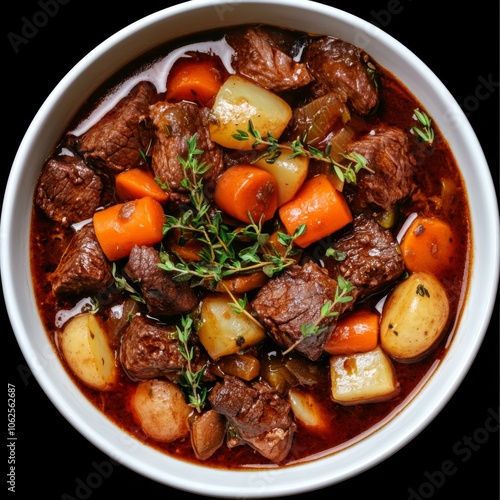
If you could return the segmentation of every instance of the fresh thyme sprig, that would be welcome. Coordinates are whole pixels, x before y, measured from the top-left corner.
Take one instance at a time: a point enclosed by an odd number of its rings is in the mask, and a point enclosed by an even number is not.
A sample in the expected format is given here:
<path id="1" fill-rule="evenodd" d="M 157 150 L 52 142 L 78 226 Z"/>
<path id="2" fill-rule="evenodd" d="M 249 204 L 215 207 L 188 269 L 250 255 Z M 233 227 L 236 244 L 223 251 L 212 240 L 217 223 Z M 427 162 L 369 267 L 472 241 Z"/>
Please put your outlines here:
<path id="1" fill-rule="evenodd" d="M 426 113 L 419 110 L 420 109 L 415 109 L 414 114 L 419 123 L 424 127 L 422 129 L 416 126 L 412 126 L 412 131 L 421 138 L 421 140 L 428 144 L 428 145 L 432 145 L 435 135 L 434 131 L 432 127 L 432 121 L 430 117 Z"/>
<path id="2" fill-rule="evenodd" d="M 112 275 L 117 289 L 123 291 L 127 292 L 132 299 L 136 301 L 141 303 L 145 303 L 145 299 L 133 287 L 129 284 L 125 278 L 117 275 L 117 270 L 115 261 L 112 264 Z"/>
<path id="3" fill-rule="evenodd" d="M 189 338 L 191 334 L 193 326 L 193 319 L 189 316 L 182 316 L 180 321 L 181 325 L 176 325 L 177 337 L 179 342 L 178 347 L 187 364 L 186 368 L 182 370 L 181 376 L 179 382 L 181 386 L 186 388 L 190 391 L 188 395 L 189 405 L 201 412 L 206 402 L 207 388 L 202 386 L 202 379 L 207 366 L 205 364 L 201 369 L 194 372 L 192 362 L 194 358 L 194 350 L 193 346 L 189 346 Z"/>
<path id="4" fill-rule="evenodd" d="M 324 318 L 338 316 L 338 311 L 333 310 L 337 304 L 346 303 L 352 301 L 353 297 L 349 294 L 355 287 L 348 281 L 346 281 L 340 274 L 337 279 L 337 284 L 334 301 L 329 300 L 321 307 L 319 316 L 315 322 L 301 325 L 301 337 L 282 354 L 287 354 L 297 347 L 303 340 L 313 335 L 317 335 L 323 333 L 328 327 L 319 325 Z"/>
<path id="5" fill-rule="evenodd" d="M 211 167 L 197 159 L 203 153 L 196 145 L 197 136 L 195 135 L 187 141 L 188 149 L 186 159 L 178 158 L 186 174 L 181 184 L 189 193 L 192 207 L 179 216 L 168 215 L 163 228 L 164 235 L 175 229 L 179 230 L 182 237 L 193 238 L 201 243 L 200 261 L 186 262 L 179 257 L 175 259 L 163 249 L 160 250 L 161 268 L 173 274 L 173 278 L 179 281 L 190 281 L 193 286 L 199 285 L 214 287 L 225 278 L 235 274 L 247 274 L 261 271 L 270 277 L 296 262 L 293 257 L 298 251 L 293 245 L 293 240 L 305 231 L 305 227 L 299 227 L 292 236 L 282 233 L 278 234 L 278 240 L 284 247 L 284 252 L 278 252 L 273 246 L 268 244 L 270 235 L 264 232 L 261 221 L 252 221 L 244 228 L 231 229 L 223 222 L 222 213 L 214 210 L 204 194 L 203 175 Z"/>
<path id="6" fill-rule="evenodd" d="M 346 154 L 341 153 L 341 157 L 345 159 L 346 163 L 341 163 L 333 159 L 331 155 L 331 143 L 328 143 L 323 151 L 310 145 L 305 146 L 306 138 L 298 138 L 287 143 L 280 143 L 270 132 L 265 140 L 259 130 L 255 129 L 251 120 L 249 120 L 247 131 L 238 129 L 236 134 L 232 134 L 234 139 L 242 141 L 253 139 L 252 148 L 257 149 L 264 145 L 266 147 L 254 162 L 264 158 L 267 163 L 273 164 L 285 149 L 290 151 L 289 158 L 300 156 L 306 157 L 329 163 L 331 167 L 341 182 L 356 183 L 358 172 L 363 169 L 373 173 L 373 170 L 367 166 L 367 162 L 365 157 L 359 153 L 353 152 Z"/>

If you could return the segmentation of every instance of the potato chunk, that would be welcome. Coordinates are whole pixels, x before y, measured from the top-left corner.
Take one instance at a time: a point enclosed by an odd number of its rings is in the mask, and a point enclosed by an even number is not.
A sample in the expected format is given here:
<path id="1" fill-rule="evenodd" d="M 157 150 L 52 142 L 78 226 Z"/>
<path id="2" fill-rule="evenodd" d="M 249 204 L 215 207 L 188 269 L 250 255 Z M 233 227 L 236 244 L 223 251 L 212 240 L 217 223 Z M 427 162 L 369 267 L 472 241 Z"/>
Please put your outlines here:
<path id="1" fill-rule="evenodd" d="M 110 346 L 105 332 L 100 325 L 94 314 L 85 313 L 76 316 L 67 323 L 60 339 L 60 347 L 65 360 L 72 371 L 80 380 L 90 387 L 101 391 L 110 390 L 114 387 L 118 376 L 114 353 Z"/>
<path id="2" fill-rule="evenodd" d="M 200 324 L 197 332 L 201 342 L 212 359 L 216 360 L 223 356 L 234 354 L 246 348 L 254 346 L 263 341 L 266 337 L 263 327 L 243 313 L 238 313 L 233 310 L 234 306 L 231 297 L 227 294 L 214 293 L 206 297 L 203 301 L 200 312 Z"/>
<path id="3" fill-rule="evenodd" d="M 271 133 L 276 139 L 282 134 L 292 115 L 292 111 L 287 102 L 272 92 L 238 75 L 231 75 L 224 83 L 217 94 L 211 113 L 211 121 L 209 128 L 211 139 L 222 146 L 242 150 L 252 150 L 253 138 L 241 141 L 232 137 L 240 130 L 247 131 L 249 121 L 251 120 L 255 129 L 265 136 Z"/>
<path id="4" fill-rule="evenodd" d="M 441 337 L 447 325 L 450 311 L 449 301 L 443 287 L 437 278 L 428 273 L 419 272 L 413 274 L 397 286 L 385 302 L 381 318 L 380 335 L 380 342 L 383 349 L 393 358 L 401 362 L 412 362 L 417 361 L 427 354 L 436 344 Z"/>
<path id="5" fill-rule="evenodd" d="M 326 426 L 330 424 L 330 419 L 327 413 L 319 401 L 311 394 L 302 390 L 291 387 L 288 392 L 288 398 L 290 402 L 292 410 L 295 416 L 303 425 L 307 426 L 310 430 L 314 430 L 318 432 L 322 431 Z"/>
<path id="6" fill-rule="evenodd" d="M 330 370 L 332 397 L 334 401 L 344 405 L 379 402 L 390 399 L 399 392 L 399 386 L 391 360 L 379 346 L 371 351 L 346 355 L 336 355 L 330 357 Z"/>
<path id="7" fill-rule="evenodd" d="M 278 207 L 292 199 L 301 187 L 307 176 L 308 172 L 309 158 L 298 156 L 291 158 L 290 151 L 282 150 L 280 155 L 276 160 L 271 163 L 266 162 L 267 158 L 263 158 L 254 163 L 255 165 L 266 170 L 273 175 L 277 182 L 278 188 Z"/>
<path id="8" fill-rule="evenodd" d="M 137 387 L 131 401 L 135 417 L 147 435 L 161 442 L 171 442 L 177 439 L 186 437 L 189 433 L 189 426 L 188 419 L 192 409 L 186 402 L 183 393 L 177 385 L 167 380 L 153 379 L 140 382 Z"/>

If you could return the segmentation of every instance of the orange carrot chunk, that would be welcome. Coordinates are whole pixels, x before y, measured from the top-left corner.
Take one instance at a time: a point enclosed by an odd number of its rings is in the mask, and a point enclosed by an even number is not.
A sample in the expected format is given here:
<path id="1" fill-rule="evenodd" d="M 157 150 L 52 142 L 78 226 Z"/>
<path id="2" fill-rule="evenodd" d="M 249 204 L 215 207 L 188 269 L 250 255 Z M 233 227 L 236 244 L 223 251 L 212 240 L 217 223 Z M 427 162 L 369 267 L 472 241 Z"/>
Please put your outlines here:
<path id="1" fill-rule="evenodd" d="M 438 218 L 432 217 L 432 218 L 420 216 L 413 221 L 404 235 L 400 245 L 403 259 L 407 270 L 411 272 L 428 272 L 437 276 L 441 276 L 447 272 L 452 262 L 454 251 L 454 236 L 451 227 L 444 221 Z"/>
<path id="2" fill-rule="evenodd" d="M 332 184 L 325 174 L 319 174 L 305 181 L 294 198 L 279 208 L 279 216 L 288 233 L 292 235 L 300 225 L 306 224 L 306 232 L 295 239 L 295 243 L 303 248 L 331 234 L 353 221 L 352 214 L 344 197 Z"/>
<path id="3" fill-rule="evenodd" d="M 368 310 L 359 310 L 340 317 L 331 336 L 323 349 L 331 355 L 344 355 L 370 351 L 376 347 L 378 343 L 379 331 L 379 314 Z"/>
<path id="4" fill-rule="evenodd" d="M 168 201 L 168 193 L 162 189 L 151 174 L 139 168 L 134 168 L 122 172 L 117 175 L 115 179 L 115 188 L 118 198 L 123 202 L 141 198 L 145 196 L 149 196 L 161 203 Z"/>
<path id="5" fill-rule="evenodd" d="M 212 58 L 208 59 L 200 59 L 183 57 L 177 60 L 170 72 L 167 80 L 166 101 L 176 101 L 187 100 L 196 102 L 204 106 L 208 106 L 214 98 L 221 86 L 224 80 L 224 76 L 216 59 Z"/>
<path id="6" fill-rule="evenodd" d="M 111 206 L 94 214 L 93 220 L 96 237 L 105 255 L 111 262 L 128 256 L 134 245 L 153 245 L 160 242 L 163 236 L 163 225 L 165 218 L 162 205 L 151 197 L 146 197 Z"/>
<path id="7" fill-rule="evenodd" d="M 227 214 L 241 221 L 249 223 L 253 220 L 255 222 L 270 220 L 275 214 L 278 204 L 278 189 L 277 182 L 273 175 L 263 169 L 250 165 L 235 165 L 224 171 L 217 180 L 214 198 L 216 205 Z"/>

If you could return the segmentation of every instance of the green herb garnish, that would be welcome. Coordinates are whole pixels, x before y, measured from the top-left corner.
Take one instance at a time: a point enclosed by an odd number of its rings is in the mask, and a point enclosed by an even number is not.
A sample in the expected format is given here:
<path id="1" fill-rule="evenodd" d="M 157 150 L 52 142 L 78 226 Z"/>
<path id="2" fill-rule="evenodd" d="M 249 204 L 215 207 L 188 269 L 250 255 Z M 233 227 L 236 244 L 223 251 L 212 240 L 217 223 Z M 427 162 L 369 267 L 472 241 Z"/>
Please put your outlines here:
<path id="1" fill-rule="evenodd" d="M 278 141 L 270 132 L 265 140 L 260 131 L 255 129 L 250 119 L 247 131 L 239 130 L 233 136 L 236 140 L 245 141 L 253 138 L 252 148 L 256 149 L 263 145 L 267 147 L 254 162 L 264 158 L 266 162 L 272 164 L 281 155 L 283 150 L 290 151 L 289 158 L 301 156 L 329 163 L 331 167 L 341 182 L 356 183 L 358 172 L 363 169 L 373 173 L 373 170 L 368 167 L 366 159 L 363 155 L 355 152 L 340 155 L 346 160 L 346 165 L 335 160 L 331 156 L 331 146 L 330 142 L 323 151 L 309 145 L 305 145 L 305 138 L 298 138 L 286 144 L 279 144 Z"/>

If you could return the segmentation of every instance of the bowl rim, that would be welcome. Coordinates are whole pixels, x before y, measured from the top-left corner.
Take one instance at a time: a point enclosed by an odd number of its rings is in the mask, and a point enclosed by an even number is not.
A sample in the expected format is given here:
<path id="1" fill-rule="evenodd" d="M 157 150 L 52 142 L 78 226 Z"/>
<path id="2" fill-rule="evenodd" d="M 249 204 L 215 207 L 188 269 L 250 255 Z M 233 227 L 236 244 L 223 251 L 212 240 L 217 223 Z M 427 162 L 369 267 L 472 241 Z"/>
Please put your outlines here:
<path id="1" fill-rule="evenodd" d="M 475 358 L 487 329 L 494 305 L 499 273 L 499 233 L 498 210 L 491 211 L 488 221 L 474 220 L 472 274 L 476 271 L 479 249 L 492 260 L 487 274 L 481 272 L 480 294 L 488 293 L 488 299 L 480 309 L 474 311 L 475 336 L 451 342 L 450 351 L 435 372 L 415 394 L 405 408 L 371 434 L 370 440 L 363 440 L 333 455 L 296 466 L 257 471 L 225 471 L 189 464 L 164 455 L 138 442 L 112 424 L 76 390 L 60 363 L 50 363 L 56 356 L 48 350 L 42 352 L 33 345 L 30 335 L 32 324 L 27 322 L 20 299 L 31 290 L 29 269 L 21 269 L 16 257 L 21 234 L 26 228 L 26 219 L 20 227 L 14 213 L 22 204 L 16 192 L 32 192 L 33 187 L 24 176 L 29 160 L 29 150 L 34 143 L 55 133 L 52 127 L 40 132 L 50 117 L 53 109 L 80 80 L 80 75 L 98 66 L 101 72 L 105 64 L 107 51 L 126 46 L 153 27 L 159 28 L 173 18 L 183 19 L 195 10 L 205 12 L 209 9 L 216 9 L 220 2 L 209 0 L 191 0 L 151 14 L 125 27 L 101 43 L 72 68 L 46 99 L 30 125 L 21 143 L 9 176 L 3 202 L 0 237 L 0 269 L 7 311 L 20 348 L 37 381 L 57 409 L 82 435 L 112 458 L 150 479 L 184 490 L 203 495 L 222 497 L 246 496 L 250 498 L 279 496 L 310 491 L 337 483 L 364 471 L 386 459 L 408 443 L 430 423 L 449 400 L 462 381 Z M 425 105 L 436 105 L 446 131 L 463 142 L 466 155 L 474 159 L 480 176 L 467 175 L 465 181 L 478 182 L 481 195 L 473 200 L 482 206 L 497 206 L 491 176 L 480 145 L 468 121 L 453 97 L 427 66 L 399 42 L 375 26 L 339 9 L 310 1 L 304 4 L 287 0 L 243 0 L 233 3 L 237 9 L 252 5 L 261 4 L 258 10 L 285 9 L 281 24 L 297 23 L 291 12 L 312 11 L 325 27 L 333 19 L 348 26 L 346 33 L 337 31 L 339 38 L 359 37 L 359 43 L 386 45 L 422 79 L 431 83 L 431 91 L 416 97 Z M 443 384 L 445 368 L 451 365 L 454 382 Z M 479 294 L 479 284 L 469 289 L 467 300 Z M 472 321 L 472 312 L 465 310 L 460 323 Z M 125 452 L 117 452 L 113 441 L 124 444 Z M 487 236 L 491 244 L 486 249 L 478 244 Z M 151 43 L 152 37 L 145 37 L 143 51 Z M 57 387 L 49 375 L 60 377 Z M 115 71 L 108 67 L 103 76 Z M 318 33 L 328 33 L 325 29 L 318 27 Z M 383 67 L 385 61 L 374 57 Z M 296 467 L 300 467 L 302 474 L 296 474 Z M 226 12 L 233 23 L 232 12 Z M 412 85 L 405 82 L 413 93 Z M 413 420 L 419 424 L 408 425 Z M 188 485 L 185 477 L 191 477 Z"/>

